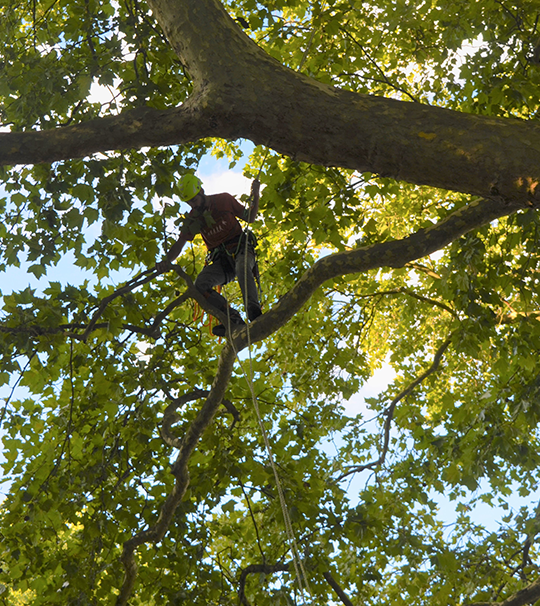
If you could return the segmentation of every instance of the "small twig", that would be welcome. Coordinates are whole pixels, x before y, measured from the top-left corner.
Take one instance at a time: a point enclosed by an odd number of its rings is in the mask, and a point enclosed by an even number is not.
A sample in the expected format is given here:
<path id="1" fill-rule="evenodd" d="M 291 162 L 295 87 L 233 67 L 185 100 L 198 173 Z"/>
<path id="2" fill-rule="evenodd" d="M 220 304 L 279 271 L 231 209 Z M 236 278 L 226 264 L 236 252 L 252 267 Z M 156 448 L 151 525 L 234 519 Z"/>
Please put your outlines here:
<path id="1" fill-rule="evenodd" d="M 36 351 L 34 351 L 29 358 L 24 368 L 21 372 L 19 377 L 13 386 L 8 397 L 5 400 L 4 406 L 0 418 L 0 428 L 4 420 L 7 410 L 10 401 L 13 396 L 16 389 L 23 377 L 32 360 L 36 354 Z"/>
<path id="2" fill-rule="evenodd" d="M 405 265 L 405 267 L 409 267 L 416 270 L 421 271 L 425 273 L 429 276 L 435 279 L 441 279 L 441 276 L 428 267 L 419 263 L 410 262 Z"/>
<path id="3" fill-rule="evenodd" d="M 301 60 L 296 71 L 301 72 L 303 66 L 306 60 L 312 45 L 315 33 L 316 33 L 316 27 L 317 26 L 313 25 L 311 30 L 311 34 L 309 39 L 305 50 Z"/>
<path id="4" fill-rule="evenodd" d="M 540 597 L 540 578 L 523 589 L 520 590 L 508 598 L 501 602 L 476 602 L 468 603 L 467 606 L 525 606 L 529 604 L 534 604 Z"/>
<path id="5" fill-rule="evenodd" d="M 368 53 L 362 44 L 359 43 L 346 29 L 340 28 L 345 34 L 348 37 L 360 48 L 369 61 L 379 72 L 387 85 L 404 94 L 416 103 L 420 103 L 419 99 L 418 99 L 406 90 L 392 82 L 386 75 L 380 66 L 376 62 Z"/>
<path id="6" fill-rule="evenodd" d="M 233 417 L 233 422 L 229 430 L 232 431 L 237 423 L 239 423 L 241 418 L 237 408 L 228 400 L 224 399 L 222 403 L 223 405 L 227 410 Z"/>
<path id="7" fill-rule="evenodd" d="M 408 288 L 403 287 L 401 288 L 384 291 L 377 291 L 372 293 L 356 296 L 357 299 L 370 298 L 377 296 L 383 296 L 395 294 L 405 294 L 419 300 L 420 301 L 425 302 L 438 307 L 448 312 L 453 316 L 457 314 L 452 308 L 441 302 L 419 294 Z"/>

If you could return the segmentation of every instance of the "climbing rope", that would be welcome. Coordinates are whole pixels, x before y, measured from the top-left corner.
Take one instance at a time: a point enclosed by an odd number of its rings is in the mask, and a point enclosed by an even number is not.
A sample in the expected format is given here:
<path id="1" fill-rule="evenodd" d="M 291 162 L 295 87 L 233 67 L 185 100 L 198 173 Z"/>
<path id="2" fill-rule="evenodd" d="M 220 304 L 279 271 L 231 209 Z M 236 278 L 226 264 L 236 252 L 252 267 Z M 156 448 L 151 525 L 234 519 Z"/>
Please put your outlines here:
<path id="1" fill-rule="evenodd" d="M 274 476 L 285 526 L 288 543 L 292 554 L 293 563 L 300 592 L 304 595 L 304 588 L 312 598 L 312 594 L 307 574 L 299 552 L 282 485 L 268 435 L 262 419 L 253 381 L 254 373 L 253 369 L 252 346 L 250 331 L 250 324 L 248 320 L 247 329 L 249 369 L 248 373 L 239 357 L 233 341 L 230 337 L 231 330 L 230 307 L 227 303 L 227 316 L 229 340 L 249 388 L 259 427 L 262 434 L 267 454 Z M 244 309 L 248 310 L 247 292 L 248 252 L 249 240 L 246 236 L 244 254 Z M 256 178 L 258 180 L 268 153 L 267 151 Z"/>
<path id="2" fill-rule="evenodd" d="M 253 374 L 252 347 L 249 322 L 247 325 L 249 370 L 249 374 L 247 373 L 232 339 L 229 340 L 249 388 L 259 427 L 263 437 L 267 454 L 274 476 L 285 526 L 287 538 L 292 554 L 294 568 L 300 591 L 303 595 L 304 591 L 304 586 L 310 596 L 312 595 L 306 571 L 301 557 L 299 552 L 286 501 L 282 485 L 271 447 L 270 441 L 263 422 L 253 382 Z M 228 335 L 231 331 L 230 308 L 227 304 Z M 244 279 L 247 280 L 247 257 L 245 257 L 245 274 Z"/>

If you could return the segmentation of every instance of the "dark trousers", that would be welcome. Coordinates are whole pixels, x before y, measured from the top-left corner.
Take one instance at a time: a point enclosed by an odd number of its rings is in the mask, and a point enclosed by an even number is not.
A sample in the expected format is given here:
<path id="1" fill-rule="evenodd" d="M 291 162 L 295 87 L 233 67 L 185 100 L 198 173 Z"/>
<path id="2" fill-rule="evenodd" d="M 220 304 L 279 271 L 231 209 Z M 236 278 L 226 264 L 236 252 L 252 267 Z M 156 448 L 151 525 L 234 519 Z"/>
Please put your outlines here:
<path id="1" fill-rule="evenodd" d="M 205 266 L 195 280 L 195 287 L 208 299 L 209 303 L 225 313 L 227 312 L 227 302 L 225 298 L 213 289 L 217 286 L 226 284 L 237 278 L 240 286 L 247 314 L 250 320 L 260 314 L 260 306 L 257 288 L 253 274 L 253 270 L 256 261 L 253 249 L 249 245 L 246 256 L 245 248 L 241 245 L 238 254 L 233 257 L 222 251 L 218 253 L 210 264 Z M 230 312 L 232 321 L 242 320 L 237 310 L 231 308 Z"/>

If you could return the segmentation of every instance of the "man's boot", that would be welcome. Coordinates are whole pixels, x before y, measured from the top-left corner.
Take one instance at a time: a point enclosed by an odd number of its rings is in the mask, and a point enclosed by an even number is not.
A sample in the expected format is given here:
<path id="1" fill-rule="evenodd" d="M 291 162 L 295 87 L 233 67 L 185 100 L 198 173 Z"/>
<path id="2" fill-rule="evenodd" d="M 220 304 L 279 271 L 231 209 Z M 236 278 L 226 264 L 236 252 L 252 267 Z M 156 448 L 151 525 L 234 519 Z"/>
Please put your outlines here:
<path id="1" fill-rule="evenodd" d="M 238 311 L 230 307 L 228 313 L 228 318 L 230 321 L 230 325 L 231 331 L 240 326 L 245 325 L 245 323 Z M 226 326 L 222 324 L 218 324 L 212 328 L 212 333 L 216 336 L 223 337 L 226 333 Z"/>
<path id="2" fill-rule="evenodd" d="M 248 305 L 247 313 L 249 321 L 252 322 L 257 318 L 262 315 L 262 311 L 260 305 L 250 305 L 249 307 Z"/>

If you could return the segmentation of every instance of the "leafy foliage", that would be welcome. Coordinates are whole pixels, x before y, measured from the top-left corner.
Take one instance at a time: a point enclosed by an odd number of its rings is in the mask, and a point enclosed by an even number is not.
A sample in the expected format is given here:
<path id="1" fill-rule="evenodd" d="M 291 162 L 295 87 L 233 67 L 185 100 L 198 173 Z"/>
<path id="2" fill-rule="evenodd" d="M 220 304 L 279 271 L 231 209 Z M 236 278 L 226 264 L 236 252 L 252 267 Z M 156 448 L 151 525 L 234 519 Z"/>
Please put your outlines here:
<path id="1" fill-rule="evenodd" d="M 251 359 L 235 365 L 223 405 L 188 460 L 190 482 L 161 541 L 144 541 L 137 550 L 138 576 L 130 604 L 187 604 L 280 604 L 301 603 L 277 486 L 251 396 L 252 385 L 272 450 L 314 605 L 336 599 L 328 576 L 356 603 L 433 605 L 500 600 L 531 584 L 538 574 L 538 511 L 534 505 L 539 470 L 540 222 L 534 209 L 500 219 L 456 240 L 437 254 L 397 268 L 382 259 L 376 269 L 328 280 L 289 322 L 253 348 Z M 207 150 L 244 164 L 245 175 L 255 177 L 263 160 L 261 214 L 255 224 L 266 311 L 278 303 L 316 261 L 328 255 L 399 240 L 433 226 L 470 202 L 470 197 L 338 168 L 309 165 L 256 147 L 249 159 L 235 143 L 207 139 L 192 144 L 116 152 L 57 163 L 2 168 L 0 269 L 23 266 L 42 280 L 43 289 L 4 290 L 0 328 L 0 381 L 6 393 L 2 410 L 3 472 L 9 488 L 0 510 L 0 599 L 6 604 L 103 604 L 115 600 L 124 584 L 123 543 L 155 526 L 176 482 L 171 470 L 179 449 L 164 439 L 163 421 L 169 406 L 188 394 L 211 390 L 224 347 L 196 320 L 183 283 L 173 271 L 118 293 L 113 281 L 152 267 L 179 231 L 181 209 L 176 190 L 178 176 L 195 169 Z M 459 111 L 536 121 L 540 96 L 539 15 L 537 3 L 497 1 L 326 2 L 237 0 L 223 3 L 245 32 L 279 62 L 322 82 L 352 91 L 438 105 Z M 2 62 L 0 89 L 3 125 L 13 131 L 52 129 L 144 105 L 160 109 L 185 103 L 193 84 L 147 6 L 138 0 L 61 2 L 10 2 L 0 7 Z M 186 436 L 201 409 L 201 396 L 189 399 L 175 410 L 174 438 Z M 356 394 L 377 369 L 388 363 L 395 377 L 377 396 L 364 400 Z M 85 272 L 80 284 L 65 284 L 50 278 L 53 267 L 66 257 Z M 204 252 L 197 242 L 181 258 L 182 267 L 193 278 L 203 265 Z M 471 514 L 478 503 L 506 512 L 498 524 L 480 525 Z M 457 511 L 450 527 L 439 509 L 447 499 Z M 95 84 L 114 92 L 106 103 L 96 101 Z M 226 296 L 241 307 L 238 286 L 229 285 Z M 357 415 L 345 414 L 350 397 L 357 400 Z M 522 508 L 513 508 L 515 492 L 528 499 Z M 428 374 L 438 351 L 442 362 Z"/>

